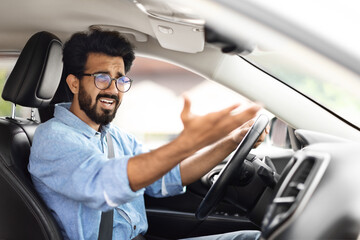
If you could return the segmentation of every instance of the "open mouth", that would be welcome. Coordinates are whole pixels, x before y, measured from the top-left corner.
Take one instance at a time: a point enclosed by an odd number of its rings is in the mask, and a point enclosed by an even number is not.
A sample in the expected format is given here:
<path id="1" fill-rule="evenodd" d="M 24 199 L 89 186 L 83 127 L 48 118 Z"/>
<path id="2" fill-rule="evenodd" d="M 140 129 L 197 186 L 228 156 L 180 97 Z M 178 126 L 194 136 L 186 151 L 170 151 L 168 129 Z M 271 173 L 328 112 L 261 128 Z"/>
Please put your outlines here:
<path id="1" fill-rule="evenodd" d="M 115 100 L 112 100 L 100 99 L 101 102 L 105 104 L 111 105 L 114 101 Z"/>
<path id="2" fill-rule="evenodd" d="M 112 108 L 113 104 L 114 106 L 116 102 L 114 99 L 108 99 L 100 98 L 99 100 L 102 106 L 102 107 L 107 108 Z"/>

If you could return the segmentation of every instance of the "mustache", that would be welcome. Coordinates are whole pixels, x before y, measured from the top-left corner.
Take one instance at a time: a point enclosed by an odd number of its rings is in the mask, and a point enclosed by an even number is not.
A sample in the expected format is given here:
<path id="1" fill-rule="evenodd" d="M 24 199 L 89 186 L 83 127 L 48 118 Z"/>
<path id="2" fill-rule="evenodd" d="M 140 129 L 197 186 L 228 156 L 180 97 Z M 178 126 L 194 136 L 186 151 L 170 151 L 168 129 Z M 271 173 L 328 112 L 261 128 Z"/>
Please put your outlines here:
<path id="1" fill-rule="evenodd" d="M 117 103 L 120 101 L 118 96 L 117 95 L 103 94 L 98 94 L 96 98 L 96 100 L 97 100 L 103 97 L 106 98 L 114 99 Z"/>

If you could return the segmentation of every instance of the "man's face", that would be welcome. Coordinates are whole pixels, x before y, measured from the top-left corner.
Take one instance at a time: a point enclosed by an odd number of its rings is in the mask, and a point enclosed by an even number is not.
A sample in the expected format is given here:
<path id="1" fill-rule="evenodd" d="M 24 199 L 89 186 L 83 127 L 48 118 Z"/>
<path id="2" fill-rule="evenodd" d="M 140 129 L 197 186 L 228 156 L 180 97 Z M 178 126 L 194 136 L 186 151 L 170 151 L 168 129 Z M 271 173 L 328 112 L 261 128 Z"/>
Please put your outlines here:
<path id="1" fill-rule="evenodd" d="M 90 120 L 97 124 L 106 125 L 114 119 L 117 110 L 121 103 L 123 93 L 117 90 L 114 80 L 111 84 L 110 87 L 104 90 L 99 89 L 94 85 L 94 76 L 84 76 L 80 81 L 78 98 L 80 109 L 84 111 Z M 85 73 L 95 74 L 96 73 L 108 73 L 112 78 L 116 78 L 125 75 L 124 64 L 122 57 L 112 57 L 104 54 L 96 53 L 89 53 L 85 69 Z"/>

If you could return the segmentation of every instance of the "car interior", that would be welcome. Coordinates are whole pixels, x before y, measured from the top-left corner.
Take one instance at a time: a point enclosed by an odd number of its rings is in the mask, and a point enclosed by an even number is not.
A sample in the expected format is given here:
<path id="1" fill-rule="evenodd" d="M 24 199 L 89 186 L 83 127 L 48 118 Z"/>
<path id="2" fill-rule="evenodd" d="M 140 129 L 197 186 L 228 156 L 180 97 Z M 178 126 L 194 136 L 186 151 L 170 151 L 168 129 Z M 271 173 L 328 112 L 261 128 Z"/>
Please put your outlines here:
<path id="1" fill-rule="evenodd" d="M 292 27 L 298 32 L 290 31 L 289 36 L 293 37 L 305 32 L 275 20 L 276 30 L 263 29 L 253 22 L 266 20 L 266 13 L 259 16 L 252 4 L 245 1 L 241 10 L 229 7 L 234 2 L 221 0 L 208 5 L 201 1 L 191 3 L 184 1 L 207 20 L 196 18 L 194 12 L 178 7 L 179 1 L 170 1 L 169 5 L 158 1 L 147 0 L 129 1 L 96 1 L 85 6 L 82 1 L 65 2 L 72 8 L 67 12 L 67 7 L 58 1 L 54 1 L 50 7 L 42 0 L 36 0 L 37 4 L 49 8 L 49 12 L 37 10 L 26 11 L 19 2 L 7 3 L 8 10 L 17 10 L 29 19 L 39 16 L 49 20 L 53 27 L 46 27 L 43 23 L 35 28 L 30 21 L 15 26 L 24 26 L 16 39 L 8 38 L 5 31 L 1 32 L 0 51 L 9 52 L 8 45 L 21 52 L 3 88 L 2 98 L 12 104 L 12 114 L 0 118 L 0 239 L 64 239 L 52 214 L 34 189 L 27 167 L 31 144 L 36 127 L 52 117 L 55 103 L 71 101 L 72 96 L 62 75 L 62 44 L 74 31 L 96 28 L 120 31 L 135 46 L 137 56 L 159 59 L 172 63 L 226 86 L 249 99 L 263 103 L 268 114 L 261 114 L 254 125 L 234 153 L 200 179 L 186 187 L 186 194 L 163 198 L 154 198 L 145 195 L 146 210 L 149 228 L 145 237 L 149 240 L 177 239 L 244 230 L 261 230 L 261 239 L 359 239 L 360 227 L 360 194 L 358 190 L 360 162 L 358 162 L 360 130 L 357 124 L 328 108 L 256 64 L 256 47 L 251 43 L 256 37 L 259 43 L 268 39 L 257 34 L 258 27 L 274 38 Z M 354 70 L 358 62 L 334 48 L 332 53 L 323 54 L 329 45 L 302 35 L 304 50 L 315 49 L 314 55 L 320 67 L 319 52 L 330 59 L 324 60 L 328 75 L 343 80 L 358 79 L 358 69 Z M 270 132 L 266 141 L 272 144 L 252 149 L 260 134 L 266 126 L 270 125 Z M 16 116 L 16 106 L 32 108 L 29 116 Z M 237 27 L 242 24 L 251 26 L 253 31 L 246 31 Z M 118 19 L 118 9 L 127 8 Z M 65 11 L 63 15 L 55 13 L 57 8 Z M 280 36 L 280 43 L 284 43 L 287 36 Z M 340 76 L 335 74 L 334 68 L 340 68 Z M 211 13 L 212 6 L 221 18 Z M 353 90 L 358 86 L 355 80 Z"/>
<path id="2" fill-rule="evenodd" d="M 0 123 L 1 133 L 1 160 L 0 167 L 1 175 L 0 188 L 7 193 L 1 197 L 2 212 L 0 219 L 2 228 L 1 237 L 5 239 L 62 239 L 62 236 L 52 215 L 34 189 L 27 167 L 30 151 L 31 144 L 35 130 L 38 125 L 34 118 L 29 117 L 28 119 L 18 118 L 14 115 L 2 118 Z M 62 71 L 62 43 L 57 37 L 47 32 L 40 32 L 30 38 L 16 64 L 8 80 L 3 92 L 2 97 L 15 105 L 25 106 L 33 108 L 46 108 L 50 103 L 54 96 L 60 82 Z"/>
<path id="3" fill-rule="evenodd" d="M 329 162 L 329 156 L 301 152 L 292 157 L 288 156 L 281 156 L 284 160 L 275 159 L 276 167 L 270 159 L 266 158 L 262 161 L 253 154 L 249 153 L 257 139 L 268 123 L 267 117 L 261 116 L 259 122 L 263 122 L 255 135 L 250 131 L 248 135 L 253 139 L 244 140 L 230 161 L 214 169 L 197 182 L 188 186 L 188 193 L 168 199 L 158 199 L 146 197 L 148 207 L 147 212 L 151 227 L 148 234 L 148 239 L 156 239 L 179 238 L 179 227 L 183 233 L 191 232 L 195 235 L 218 233 L 220 228 L 213 228 L 219 224 L 226 226 L 219 231 L 232 231 L 239 230 L 239 225 L 243 230 L 250 229 L 257 229 L 262 224 L 268 222 L 262 230 L 263 237 L 269 236 L 275 231 L 276 227 L 290 218 L 300 208 L 304 201 L 299 202 L 299 207 L 294 207 L 296 200 L 306 198 L 312 191 L 302 192 L 306 186 L 310 188 L 317 185 Z M 1 199 L 4 210 L 0 216 L 2 229 L 1 236 L 6 239 L 62 239 L 58 226 L 51 213 L 34 189 L 27 168 L 28 160 L 32 138 L 35 130 L 39 123 L 31 116 L 27 119 L 17 117 L 13 115 L 1 119 L 0 126 L 2 132 L 0 165 L 1 177 L 0 188 L 7 193 Z M 39 109 L 42 122 L 52 117 L 53 106 L 57 102 L 69 100 L 70 94 L 61 82 L 62 66 L 61 52 L 62 44 L 58 38 L 49 32 L 38 32 L 31 37 L 25 46 L 4 88 L 2 97 L 13 103 L 14 108 L 18 105 Z M 291 137 L 300 150 L 304 146 L 318 141 L 335 142 L 347 142 L 339 138 L 299 130 Z M 225 196 L 225 189 L 228 184 L 236 186 L 232 189 L 228 189 Z M 162 226 L 165 221 L 169 230 L 164 232 Z M 214 216 L 208 216 L 219 203 Z M 184 201 L 189 202 L 186 206 L 179 204 Z M 284 181 L 289 189 L 283 189 Z M 250 221 L 243 218 L 245 212 Z M 220 203 L 223 197 L 227 203 Z M 240 176 L 236 173 L 242 168 Z M 222 169 L 227 174 L 220 174 Z M 18 231 L 19 225 L 24 230 Z M 198 227 L 194 232 L 194 225 Z M 211 187 L 209 191 L 205 186 Z M 181 228 L 177 225 L 181 222 Z"/>

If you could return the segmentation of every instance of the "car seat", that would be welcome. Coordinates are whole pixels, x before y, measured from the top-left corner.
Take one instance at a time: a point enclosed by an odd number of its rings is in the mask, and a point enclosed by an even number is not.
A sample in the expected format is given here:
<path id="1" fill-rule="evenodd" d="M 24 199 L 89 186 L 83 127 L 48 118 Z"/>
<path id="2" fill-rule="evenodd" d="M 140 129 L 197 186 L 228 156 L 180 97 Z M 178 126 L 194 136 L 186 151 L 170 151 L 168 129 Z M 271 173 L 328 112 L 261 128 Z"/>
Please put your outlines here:
<path id="1" fill-rule="evenodd" d="M 60 82 L 63 67 L 62 60 L 62 43 L 57 37 L 50 33 L 46 32 L 38 32 L 29 39 L 22 51 L 4 87 L 2 95 L 3 99 L 12 102 L 13 106 L 12 116 L 0 118 L 0 235 L 0 239 L 50 239 L 54 240 L 63 239 L 58 226 L 50 211 L 34 189 L 30 176 L 27 169 L 30 148 L 35 130 L 39 123 L 34 117 L 33 113 L 29 119 L 15 117 L 15 106 L 18 105 L 31 108 L 46 109 L 52 101 L 57 90 Z"/>

